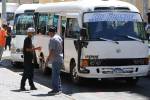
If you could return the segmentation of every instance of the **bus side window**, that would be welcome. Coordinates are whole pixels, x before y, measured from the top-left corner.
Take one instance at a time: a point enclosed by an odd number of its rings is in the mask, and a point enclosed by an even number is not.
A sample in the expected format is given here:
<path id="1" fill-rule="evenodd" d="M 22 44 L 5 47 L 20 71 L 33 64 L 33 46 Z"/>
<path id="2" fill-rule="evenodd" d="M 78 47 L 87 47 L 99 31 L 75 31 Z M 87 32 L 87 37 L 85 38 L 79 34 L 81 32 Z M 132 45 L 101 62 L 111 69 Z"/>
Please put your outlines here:
<path id="1" fill-rule="evenodd" d="M 48 21 L 48 14 L 46 14 L 42 13 L 44 14 L 39 14 L 38 28 L 40 29 L 40 33 L 43 35 L 44 35 L 48 34 L 46 33 L 47 27 L 46 28 Z"/>
<path id="2" fill-rule="evenodd" d="M 67 18 L 67 26 L 66 33 L 66 37 L 71 38 L 78 38 L 79 36 L 79 32 L 80 30 L 77 19 L 73 18 L 69 18 L 68 20 Z"/>

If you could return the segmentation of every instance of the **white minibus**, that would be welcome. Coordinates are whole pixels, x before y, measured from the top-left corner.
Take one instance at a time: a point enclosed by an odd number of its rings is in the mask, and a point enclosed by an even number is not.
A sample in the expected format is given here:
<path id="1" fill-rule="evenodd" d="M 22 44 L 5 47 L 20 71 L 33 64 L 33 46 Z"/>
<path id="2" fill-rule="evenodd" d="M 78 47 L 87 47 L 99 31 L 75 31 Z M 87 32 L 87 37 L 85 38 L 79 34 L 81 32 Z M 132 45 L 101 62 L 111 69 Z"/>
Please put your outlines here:
<path id="1" fill-rule="evenodd" d="M 132 84 L 136 84 L 140 76 L 146 76 L 148 72 L 149 65 L 148 64 L 148 46 L 144 42 L 146 39 L 146 33 L 144 27 L 143 21 L 139 11 L 135 6 L 126 2 L 115 0 L 81 0 L 79 1 L 65 2 L 61 3 L 51 4 L 44 5 L 36 9 L 36 12 L 41 13 L 47 13 L 51 14 L 51 19 L 49 20 L 49 24 L 57 26 L 57 32 L 61 35 L 64 40 L 64 65 L 61 69 L 65 72 L 70 73 L 71 76 L 74 83 L 79 83 L 81 80 L 81 78 L 95 78 L 99 79 L 118 78 L 124 79 L 128 82 Z M 42 46 L 42 50 L 38 59 L 39 62 L 45 73 L 47 68 L 44 63 L 48 54 L 48 45 L 49 41 L 48 36 L 35 35 L 34 39 L 37 46 Z M 66 30 L 62 32 L 62 29 Z"/>
<path id="2" fill-rule="evenodd" d="M 23 4 L 22 6 L 21 4 L 15 12 L 14 26 L 13 29 L 14 35 L 15 35 L 12 42 L 11 51 L 11 58 L 13 62 L 23 62 L 23 51 L 22 53 L 23 43 L 26 36 L 27 36 L 26 31 L 28 27 L 34 27 L 35 29 L 35 15 L 34 13 L 35 9 L 42 5 L 43 4 Z"/>
<path id="3" fill-rule="evenodd" d="M 140 77 L 147 75 L 149 66 L 148 63 L 148 45 L 145 43 L 146 39 L 146 34 L 143 21 L 139 11 L 136 7 L 129 3 L 117 0 L 78 0 L 80 1 L 64 2 L 50 4 L 46 4 L 39 7 L 35 10 L 35 13 L 44 14 L 48 14 L 46 18 L 47 23 L 44 29 L 48 30 L 49 25 L 53 25 L 57 27 L 57 33 L 61 35 L 64 41 L 63 43 L 64 65 L 61 70 L 70 74 L 74 83 L 80 83 L 82 80 L 82 78 L 86 78 L 107 79 L 111 78 L 116 79 L 124 79 L 129 83 L 135 85 Z M 49 71 L 46 69 L 51 68 L 51 63 L 49 66 L 45 66 L 45 61 L 48 55 L 49 50 L 48 49 L 49 37 L 46 32 L 43 35 L 37 34 L 34 37 L 34 46 L 41 46 L 42 50 L 36 52 L 37 62 L 39 63 L 40 67 L 44 72 Z M 36 24 L 36 28 L 41 28 L 43 25 Z"/>

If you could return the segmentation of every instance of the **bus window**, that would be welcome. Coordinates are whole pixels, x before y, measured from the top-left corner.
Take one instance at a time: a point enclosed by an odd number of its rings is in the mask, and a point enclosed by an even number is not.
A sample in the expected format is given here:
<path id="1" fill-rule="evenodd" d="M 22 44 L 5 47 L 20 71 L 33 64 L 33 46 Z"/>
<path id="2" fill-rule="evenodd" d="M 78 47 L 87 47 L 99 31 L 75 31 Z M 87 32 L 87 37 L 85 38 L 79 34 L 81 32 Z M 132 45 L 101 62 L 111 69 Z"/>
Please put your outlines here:
<path id="1" fill-rule="evenodd" d="M 38 23 L 39 21 L 38 28 L 40 28 L 42 34 L 46 34 L 47 27 L 48 19 L 48 14 L 39 14 L 39 19 Z"/>
<path id="2" fill-rule="evenodd" d="M 66 31 L 66 37 L 71 38 L 78 38 L 79 36 L 79 32 L 80 30 L 77 19 L 73 18 L 68 18 L 67 21 L 67 31 L 66 29 L 67 33 Z"/>
<path id="3" fill-rule="evenodd" d="M 61 19 L 61 36 L 63 37 L 66 31 L 66 25 L 67 21 L 66 17 L 62 16 Z"/>
<path id="4" fill-rule="evenodd" d="M 58 26 L 58 22 L 59 16 L 58 15 L 54 15 L 53 18 L 53 26 L 57 27 L 56 28 L 56 31 Z"/>
<path id="5" fill-rule="evenodd" d="M 47 26 L 47 33 L 49 29 L 49 27 L 53 25 L 53 16 L 55 15 L 49 14 L 48 16 L 48 20 L 47 23 L 48 21 Z"/>

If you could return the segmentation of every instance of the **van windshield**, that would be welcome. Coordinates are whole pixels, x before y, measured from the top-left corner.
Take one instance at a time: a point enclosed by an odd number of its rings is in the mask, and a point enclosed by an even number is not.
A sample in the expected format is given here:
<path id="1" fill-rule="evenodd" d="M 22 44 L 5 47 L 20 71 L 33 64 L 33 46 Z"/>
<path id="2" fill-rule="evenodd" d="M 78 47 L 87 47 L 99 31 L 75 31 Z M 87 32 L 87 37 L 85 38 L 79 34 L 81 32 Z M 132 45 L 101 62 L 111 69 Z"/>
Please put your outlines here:
<path id="1" fill-rule="evenodd" d="M 132 40 L 132 41 L 136 39 L 146 39 L 146 34 L 145 30 L 144 25 L 140 16 L 141 15 L 137 13 L 121 12 L 98 12 L 94 13 L 85 13 L 84 16 L 84 28 L 85 26 L 88 30 L 88 39 L 91 40 L 99 40 L 100 38 L 104 38 L 116 41 L 127 41 Z M 130 38 L 128 37 L 132 37 L 132 39 Z"/>

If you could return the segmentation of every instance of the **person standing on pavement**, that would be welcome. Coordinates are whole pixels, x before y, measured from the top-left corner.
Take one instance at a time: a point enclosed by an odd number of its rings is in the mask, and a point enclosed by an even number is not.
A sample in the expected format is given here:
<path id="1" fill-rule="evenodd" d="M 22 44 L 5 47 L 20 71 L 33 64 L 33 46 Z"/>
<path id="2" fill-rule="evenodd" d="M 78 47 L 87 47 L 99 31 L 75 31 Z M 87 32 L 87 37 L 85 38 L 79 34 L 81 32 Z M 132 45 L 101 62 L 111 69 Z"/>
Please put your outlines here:
<path id="1" fill-rule="evenodd" d="M 33 48 L 32 41 L 32 39 L 31 39 L 34 33 L 35 33 L 35 29 L 31 27 L 27 29 L 27 35 L 29 35 L 25 38 L 24 43 L 23 49 L 24 57 L 24 69 L 23 76 L 22 76 L 20 89 L 21 91 L 25 91 L 26 90 L 25 87 L 25 83 L 27 79 L 28 79 L 31 91 L 32 90 L 37 90 L 37 89 L 34 84 L 33 81 L 34 72 L 34 68 L 32 63 L 33 59 L 33 54 L 35 50 L 41 50 L 41 47 Z"/>
<path id="2" fill-rule="evenodd" d="M 9 22 L 7 25 L 7 34 L 6 41 L 5 50 L 7 50 L 7 46 L 8 46 L 10 51 L 11 47 L 11 33 L 12 31 L 10 25 L 9 27 Z"/>
<path id="3" fill-rule="evenodd" d="M 2 28 L 0 30 L 0 60 L 1 60 L 3 52 L 5 47 L 7 34 L 7 25 L 3 24 L 2 23 Z"/>
<path id="4" fill-rule="evenodd" d="M 50 36 L 49 47 L 49 54 L 47 58 L 46 63 L 47 65 L 50 61 L 52 64 L 52 91 L 51 91 L 47 93 L 53 95 L 57 94 L 60 94 L 62 91 L 61 85 L 60 72 L 61 68 L 63 64 L 63 58 L 62 49 L 63 51 L 62 42 L 62 38 L 57 34 L 56 33 L 56 28 L 52 26 L 51 26 L 49 30 L 48 35 Z"/>

